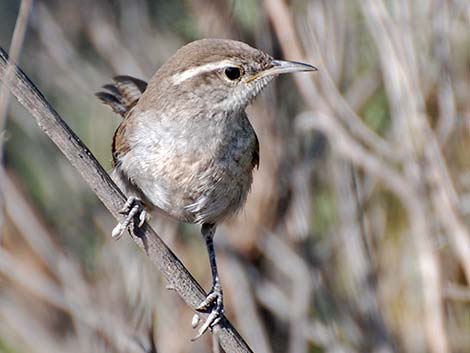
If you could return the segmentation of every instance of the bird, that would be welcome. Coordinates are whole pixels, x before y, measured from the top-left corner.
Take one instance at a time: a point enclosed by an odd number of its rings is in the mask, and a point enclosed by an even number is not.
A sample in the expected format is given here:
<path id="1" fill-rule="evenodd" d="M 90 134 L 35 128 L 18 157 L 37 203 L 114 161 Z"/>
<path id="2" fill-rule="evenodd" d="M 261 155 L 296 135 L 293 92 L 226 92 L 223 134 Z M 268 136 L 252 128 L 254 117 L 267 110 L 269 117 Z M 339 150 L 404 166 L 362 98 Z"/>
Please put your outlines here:
<path id="1" fill-rule="evenodd" d="M 149 82 L 125 75 L 117 76 L 96 95 L 100 100 L 123 118 L 113 137 L 112 144 L 112 178 L 128 198 L 122 213 L 126 215 L 125 219 L 117 224 L 111 235 L 118 239 L 131 224 L 141 227 L 148 218 L 149 213 L 160 213 L 180 222 L 201 224 L 201 233 L 206 244 L 212 275 L 212 287 L 205 299 L 195 310 L 209 314 L 196 335 L 195 340 L 219 322 L 224 312 L 222 287 L 219 278 L 213 241 L 216 228 L 223 220 L 236 214 L 244 205 L 253 180 L 253 170 L 259 166 L 260 160 L 258 138 L 244 110 L 271 80 L 279 74 L 318 70 L 314 66 L 301 62 L 277 60 L 266 53 L 243 42 L 226 39 L 207 38 L 194 41 L 178 49 L 156 72 Z"/>

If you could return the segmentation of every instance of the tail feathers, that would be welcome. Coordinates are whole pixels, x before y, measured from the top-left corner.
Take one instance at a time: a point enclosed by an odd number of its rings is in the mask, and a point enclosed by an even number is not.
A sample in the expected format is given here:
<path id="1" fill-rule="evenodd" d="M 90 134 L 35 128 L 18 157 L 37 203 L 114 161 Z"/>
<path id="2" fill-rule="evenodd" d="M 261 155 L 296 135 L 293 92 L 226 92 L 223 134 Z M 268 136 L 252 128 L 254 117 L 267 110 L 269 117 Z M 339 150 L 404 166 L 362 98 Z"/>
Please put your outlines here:
<path id="1" fill-rule="evenodd" d="M 146 82 L 130 76 L 124 75 L 113 77 L 113 83 L 104 85 L 103 88 L 106 91 L 101 91 L 95 94 L 103 103 L 111 107 L 114 112 L 124 117 L 131 108 L 137 103 L 147 86 Z"/>

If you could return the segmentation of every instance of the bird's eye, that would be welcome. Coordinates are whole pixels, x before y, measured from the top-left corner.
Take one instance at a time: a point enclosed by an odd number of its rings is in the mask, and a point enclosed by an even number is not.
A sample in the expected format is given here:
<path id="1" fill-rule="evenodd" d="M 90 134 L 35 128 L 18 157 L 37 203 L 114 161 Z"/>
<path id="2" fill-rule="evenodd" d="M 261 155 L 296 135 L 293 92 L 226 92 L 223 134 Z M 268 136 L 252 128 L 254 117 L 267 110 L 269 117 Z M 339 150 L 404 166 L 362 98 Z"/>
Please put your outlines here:
<path id="1" fill-rule="evenodd" d="M 232 81 L 238 80 L 241 76 L 242 75 L 242 71 L 241 68 L 235 66 L 226 67 L 224 73 L 227 78 Z"/>

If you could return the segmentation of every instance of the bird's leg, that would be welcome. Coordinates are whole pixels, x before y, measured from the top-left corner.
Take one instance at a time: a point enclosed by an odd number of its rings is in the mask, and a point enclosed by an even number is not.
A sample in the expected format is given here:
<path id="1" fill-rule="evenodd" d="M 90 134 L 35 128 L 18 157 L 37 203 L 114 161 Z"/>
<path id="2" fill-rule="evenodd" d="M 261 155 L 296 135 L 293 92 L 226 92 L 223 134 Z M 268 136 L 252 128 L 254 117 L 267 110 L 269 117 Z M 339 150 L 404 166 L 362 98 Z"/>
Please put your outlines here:
<path id="1" fill-rule="evenodd" d="M 148 213 L 146 212 L 142 203 L 139 199 L 134 196 L 130 196 L 126 202 L 124 206 L 119 212 L 127 217 L 118 223 L 114 228 L 112 232 L 112 237 L 116 240 L 120 238 L 131 222 L 133 222 L 136 217 L 139 220 L 138 227 L 141 227 L 148 218 Z"/>
<path id="2" fill-rule="evenodd" d="M 197 335 L 193 340 L 197 339 L 205 333 L 209 327 L 213 327 L 219 322 L 224 311 L 223 300 L 223 292 L 220 283 L 217 268 L 215 252 L 213 242 L 216 226 L 213 224 L 208 224 L 206 223 L 202 225 L 201 232 L 205 240 L 210 262 L 212 275 L 213 285 L 211 290 L 205 299 L 196 309 L 199 312 L 209 313 L 209 315 L 204 323 L 200 328 Z"/>

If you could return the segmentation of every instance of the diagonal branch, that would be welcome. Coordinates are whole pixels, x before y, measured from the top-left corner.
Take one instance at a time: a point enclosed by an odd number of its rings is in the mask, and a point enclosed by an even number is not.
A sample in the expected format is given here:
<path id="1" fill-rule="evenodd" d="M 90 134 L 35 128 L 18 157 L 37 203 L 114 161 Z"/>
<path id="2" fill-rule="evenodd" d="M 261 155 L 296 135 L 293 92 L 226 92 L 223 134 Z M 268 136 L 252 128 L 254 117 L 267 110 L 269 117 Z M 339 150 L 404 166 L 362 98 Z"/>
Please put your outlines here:
<path id="1" fill-rule="evenodd" d="M 69 127 L 19 67 L 15 66 L 15 71 L 10 80 L 6 80 L 6 74 L 9 63 L 8 55 L 0 48 L 0 81 L 8 84 L 11 92 L 25 109 L 32 114 L 39 126 L 58 147 L 71 163 L 79 172 L 95 193 L 116 219 L 122 218 L 118 211 L 125 205 L 125 197 L 89 150 Z M 152 228 L 146 224 L 140 229 L 135 229 L 131 236 L 134 241 L 158 268 L 172 289 L 176 291 L 186 303 L 194 309 L 206 297 L 204 291 L 180 261 Z M 228 353 L 252 353 L 252 351 L 226 318 L 224 317 L 215 333 L 223 349 Z"/>

